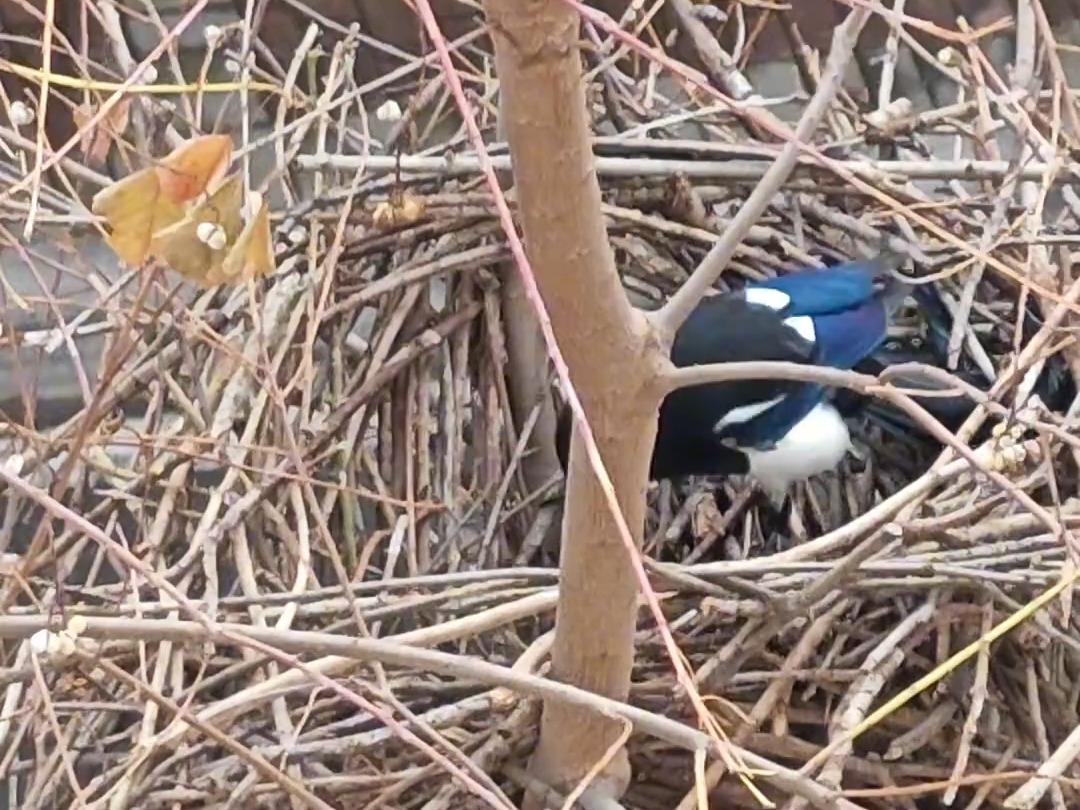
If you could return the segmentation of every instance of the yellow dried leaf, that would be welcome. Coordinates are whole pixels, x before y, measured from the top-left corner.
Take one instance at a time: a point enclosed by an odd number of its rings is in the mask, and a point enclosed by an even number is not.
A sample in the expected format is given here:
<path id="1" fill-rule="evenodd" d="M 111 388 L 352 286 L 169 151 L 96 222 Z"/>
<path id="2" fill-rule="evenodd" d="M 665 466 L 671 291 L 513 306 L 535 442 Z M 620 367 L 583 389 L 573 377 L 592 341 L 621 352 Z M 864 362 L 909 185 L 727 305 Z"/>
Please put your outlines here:
<path id="1" fill-rule="evenodd" d="M 206 199 L 193 207 L 183 219 L 155 234 L 151 241 L 149 252 L 162 260 L 188 280 L 205 287 L 214 285 L 208 279 L 217 277 L 230 245 L 235 244 L 244 226 L 240 211 L 243 195 L 242 179 L 239 174 L 232 174 Z M 212 245 L 200 237 L 200 224 L 209 223 L 218 227 L 224 232 L 224 239 L 220 245 Z"/>
<path id="2" fill-rule="evenodd" d="M 87 103 L 72 109 L 73 121 L 80 131 L 80 145 L 84 156 L 93 164 L 103 163 L 112 144 L 120 140 L 128 126 L 132 96 L 123 96 L 109 111 L 104 118 L 92 127 L 87 127 L 87 123 L 96 111 Z"/>
<path id="3" fill-rule="evenodd" d="M 189 202 L 215 186 L 225 174 L 232 157 L 232 141 L 229 135 L 209 135 L 195 138 L 181 145 L 157 164 L 156 173 L 164 196 L 174 203 Z"/>
<path id="4" fill-rule="evenodd" d="M 249 206 L 251 215 L 236 240 L 231 246 L 217 274 L 211 274 L 207 279 L 207 284 L 231 283 L 235 284 L 243 282 L 249 278 L 256 279 L 272 274 L 275 266 L 272 237 L 268 209 L 261 194 L 254 192 L 250 195 Z"/>
<path id="5" fill-rule="evenodd" d="M 120 259 L 130 266 L 138 267 L 145 261 L 152 237 L 157 232 L 174 224 L 183 218 L 185 209 L 179 204 L 171 201 L 162 194 L 155 169 L 149 168 L 134 173 L 98 192 L 92 200 L 91 209 L 94 214 L 105 218 L 107 225 L 106 241 Z"/>

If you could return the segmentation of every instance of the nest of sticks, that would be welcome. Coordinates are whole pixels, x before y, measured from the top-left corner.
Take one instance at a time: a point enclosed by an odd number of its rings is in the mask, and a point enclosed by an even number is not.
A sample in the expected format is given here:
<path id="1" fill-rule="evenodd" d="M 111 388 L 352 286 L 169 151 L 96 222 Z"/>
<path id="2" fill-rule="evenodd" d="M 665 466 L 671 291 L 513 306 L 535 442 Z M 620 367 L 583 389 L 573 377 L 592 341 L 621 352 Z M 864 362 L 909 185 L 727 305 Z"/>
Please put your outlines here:
<path id="1" fill-rule="evenodd" d="M 510 416 L 505 320 L 499 286 L 510 257 L 489 193 L 469 152 L 450 141 L 452 160 L 430 141 L 363 157 L 301 153 L 294 165 L 319 177 L 319 201 L 293 205 L 276 227 L 280 270 L 253 301 L 245 290 L 219 290 L 184 301 L 166 276 L 138 301 L 139 278 L 100 301 L 105 320 L 54 327 L 36 341 L 92 329 L 113 336 L 99 399 L 48 432 L 8 426 L 4 522 L 25 532 L 4 578 L 5 695 L 0 747 L 20 807 L 74 807 L 77 780 L 92 798 L 124 807 L 404 807 L 496 806 L 495 787 L 515 800 L 530 780 L 522 766 L 535 740 L 559 575 L 535 540 L 557 517 L 550 486 L 526 486 L 519 435 Z M 921 273 L 939 273 L 967 336 L 959 361 L 988 371 L 993 395 L 984 412 L 1007 428 L 983 433 L 970 452 L 866 428 L 857 458 L 796 492 L 792 544 L 771 550 L 743 482 L 698 481 L 652 488 L 646 547 L 674 636 L 737 745 L 789 770 L 784 791 L 766 776 L 756 782 L 781 805 L 792 792 L 822 806 L 814 779 L 862 808 L 1071 807 L 1080 710 L 1080 645 L 1072 599 L 1076 450 L 1066 417 L 1028 398 L 1046 356 L 1078 368 L 1058 300 L 1075 301 L 1069 234 L 1077 230 L 1071 191 L 1050 190 L 1047 167 L 1012 161 L 906 160 L 929 133 L 966 140 L 986 123 L 978 100 L 916 114 L 902 109 L 869 121 L 843 93 L 817 143 L 865 183 L 901 202 L 899 211 L 804 160 L 739 248 L 719 286 L 849 257 L 892 243 L 922 245 Z M 733 116 L 684 99 L 654 97 L 648 117 L 625 81 L 594 73 L 598 131 L 597 161 L 611 237 L 628 289 L 644 307 L 662 302 L 702 259 L 781 148 L 750 137 Z M 657 810 L 693 800 L 694 760 L 671 728 L 695 718 L 677 684 L 657 627 L 640 625 L 631 702 L 655 719 L 629 742 L 636 777 L 623 806 Z M 911 225 L 912 210 L 1012 267 L 1027 267 L 1057 299 L 1034 294 Z M 1019 206 L 1049 196 L 1066 202 L 1026 234 L 1011 231 Z M 760 806 L 730 775 L 711 788 L 716 807 Z M 663 119 L 692 110 L 703 137 L 671 139 Z M 1035 299 L 1047 325 L 1018 346 L 1018 316 Z M 443 105 L 421 86 L 424 103 L 409 109 L 391 141 Z M 917 340 L 923 328 L 910 312 L 897 323 L 896 341 Z M 519 668 L 519 682 L 505 682 L 485 663 Z M 1029 116 L 1051 116 L 1049 93 Z M 314 98 L 300 125 L 319 121 Z"/>

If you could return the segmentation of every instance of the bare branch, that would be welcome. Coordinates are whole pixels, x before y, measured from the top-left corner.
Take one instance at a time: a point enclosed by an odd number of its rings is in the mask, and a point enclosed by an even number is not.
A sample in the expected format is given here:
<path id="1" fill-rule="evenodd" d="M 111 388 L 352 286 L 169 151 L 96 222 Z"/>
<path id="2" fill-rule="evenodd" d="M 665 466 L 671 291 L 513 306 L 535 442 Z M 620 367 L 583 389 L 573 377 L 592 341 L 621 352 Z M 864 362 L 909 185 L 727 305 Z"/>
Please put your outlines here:
<path id="1" fill-rule="evenodd" d="M 735 150 L 726 145 L 689 141 L 659 141 L 666 147 L 680 146 L 685 151 L 702 153 L 701 159 L 666 158 L 645 156 L 656 149 L 656 141 L 627 139 L 624 145 L 641 153 L 641 157 L 598 156 L 594 158 L 596 174 L 606 178 L 664 177 L 678 173 L 694 180 L 740 182 L 764 181 L 780 160 L 771 149 L 761 149 L 761 156 L 747 156 L 747 149 Z M 1015 176 L 1022 180 L 1041 180 L 1049 176 L 1054 184 L 1076 181 L 1064 166 L 1033 160 L 1019 166 L 1004 160 L 963 159 L 930 161 L 843 159 L 831 159 L 830 166 L 872 183 L 951 179 L 1000 181 Z M 483 160 L 472 152 L 452 153 L 445 156 L 405 155 L 400 157 L 375 155 L 367 156 L 316 152 L 298 155 L 294 162 L 303 170 L 335 169 L 345 171 L 365 170 L 374 173 L 392 174 L 400 169 L 402 175 L 435 174 L 446 177 L 475 175 L 487 164 L 498 171 L 510 168 L 510 157 L 503 155 L 493 155 Z M 808 184 L 823 171 L 820 161 L 813 156 L 800 155 L 788 176 L 803 179 Z"/>
<path id="2" fill-rule="evenodd" d="M 742 206 L 721 238 L 708 253 L 691 277 L 655 316 L 656 324 L 668 334 L 674 334 L 693 310 L 727 265 L 744 236 L 757 221 L 769 203 L 795 167 L 802 149 L 802 142 L 810 139 L 842 83 L 846 67 L 854 51 L 855 43 L 870 13 L 869 8 L 855 8 L 835 31 L 825 73 L 814 95 L 802 115 L 792 138 L 784 147 L 774 163 Z"/>
<path id="3" fill-rule="evenodd" d="M 716 743 L 707 735 L 679 721 L 563 683 L 468 656 L 423 649 L 383 639 L 357 638 L 324 632 L 289 630 L 222 623 L 213 627 L 199 621 L 132 619 L 88 617 L 80 637 L 102 639 L 171 640 L 179 644 L 210 640 L 220 644 L 241 644 L 256 648 L 272 646 L 281 657 L 299 655 L 332 655 L 359 661 L 379 661 L 384 664 L 411 667 L 469 681 L 504 687 L 519 693 L 540 697 L 576 709 L 598 712 L 630 722 L 635 729 L 687 750 L 716 750 Z M 812 806 L 826 810 L 861 810 L 855 803 L 799 774 L 750 751 L 736 749 L 739 756 L 765 780 L 794 795 L 806 798 Z M 4 617 L 0 617 L 0 638 L 25 638 L 51 623 L 47 616 Z M 308 686 L 300 680 L 296 688 Z"/>

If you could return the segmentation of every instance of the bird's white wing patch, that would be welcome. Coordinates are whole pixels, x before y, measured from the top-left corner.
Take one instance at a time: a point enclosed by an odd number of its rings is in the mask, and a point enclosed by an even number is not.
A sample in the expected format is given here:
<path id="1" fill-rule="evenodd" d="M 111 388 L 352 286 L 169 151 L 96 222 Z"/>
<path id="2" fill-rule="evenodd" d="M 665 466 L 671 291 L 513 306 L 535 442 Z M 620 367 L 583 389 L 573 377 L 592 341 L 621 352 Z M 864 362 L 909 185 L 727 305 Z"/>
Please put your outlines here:
<path id="1" fill-rule="evenodd" d="M 812 343 L 816 342 L 816 330 L 811 316 L 798 316 L 785 319 L 784 323 L 795 331 L 802 337 Z"/>
<path id="2" fill-rule="evenodd" d="M 743 290 L 744 298 L 748 303 L 765 306 L 778 311 L 787 307 L 790 302 L 790 297 L 785 293 L 779 290 L 765 287 L 748 287 Z"/>
<path id="3" fill-rule="evenodd" d="M 714 432 L 719 432 L 729 425 L 745 423 L 778 404 L 784 399 L 784 394 L 776 397 L 736 407 L 725 414 L 714 426 Z"/>
<path id="4" fill-rule="evenodd" d="M 769 307 L 775 311 L 784 310 L 791 302 L 790 296 L 780 290 L 764 287 L 745 287 L 743 293 L 746 301 L 751 304 Z M 783 322 L 811 343 L 816 341 L 816 330 L 811 316 L 796 316 L 787 318 Z"/>

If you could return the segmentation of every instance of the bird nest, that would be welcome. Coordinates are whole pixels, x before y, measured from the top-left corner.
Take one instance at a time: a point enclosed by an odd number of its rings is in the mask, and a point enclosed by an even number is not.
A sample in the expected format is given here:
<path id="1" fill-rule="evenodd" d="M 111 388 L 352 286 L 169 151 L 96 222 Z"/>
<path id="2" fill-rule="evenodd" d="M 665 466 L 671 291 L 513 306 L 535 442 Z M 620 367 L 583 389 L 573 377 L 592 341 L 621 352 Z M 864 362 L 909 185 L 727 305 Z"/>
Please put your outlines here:
<path id="1" fill-rule="evenodd" d="M 514 376 L 500 282 L 513 265 L 488 189 L 467 149 L 448 156 L 414 156 L 300 153 L 294 165 L 318 176 L 319 202 L 293 205 L 275 224 L 278 272 L 262 288 L 218 289 L 185 301 L 166 275 L 119 307 L 103 294 L 104 325 L 54 327 L 41 341 L 90 327 L 115 334 L 97 398 L 49 432 L 9 426 L 4 525 L 23 534 L 4 565 L 5 708 L 0 744 L 18 807 L 75 807 L 77 792 L 112 807 L 426 807 L 497 805 L 533 783 L 523 767 L 536 735 L 559 576 L 539 539 L 556 520 L 557 481 L 529 487 L 508 382 Z M 798 487 L 783 548 L 774 547 L 743 481 L 663 483 L 651 489 L 645 549 L 673 636 L 736 746 L 772 763 L 754 783 L 781 804 L 794 794 L 820 807 L 993 807 L 1077 801 L 1068 781 L 1080 717 L 1080 647 L 1072 610 L 1075 445 L 1058 403 L 1030 399 L 1049 354 L 1075 369 L 1074 348 L 1060 345 L 1079 289 L 1068 277 L 1072 208 L 1016 234 L 1014 195 L 1040 202 L 1050 168 L 1012 162 L 901 159 L 898 145 L 918 152 L 929 132 L 965 140 L 986 114 L 979 101 L 867 121 L 848 97 L 831 110 L 827 156 L 893 202 L 865 193 L 806 157 L 738 248 L 718 287 L 867 253 L 885 244 L 918 250 L 918 274 L 936 274 L 961 326 L 957 366 L 994 427 L 950 445 L 920 417 L 898 432 L 868 418 L 843 469 Z M 655 120 L 650 137 L 608 133 L 595 144 L 609 232 L 628 291 L 645 307 L 664 301 L 705 256 L 782 147 L 749 137 L 729 114 L 678 97 L 648 113 L 618 100 L 637 91 L 598 75 L 597 129 L 627 131 Z M 636 778 L 622 801 L 627 808 L 669 808 L 694 799 L 695 759 L 676 729 L 695 722 L 657 627 L 641 622 L 630 703 L 652 717 L 628 741 Z M 699 777 L 720 807 L 760 807 L 743 785 L 710 763 Z M 693 109 L 707 137 L 669 140 L 662 118 Z M 898 346 L 925 348 L 925 324 L 907 312 L 894 329 Z M 918 226 L 912 211 L 980 253 L 977 260 Z M 999 268 L 1031 268 L 1039 293 L 1012 281 Z M 1033 301 L 1041 320 L 1020 342 L 1020 314 Z"/>

